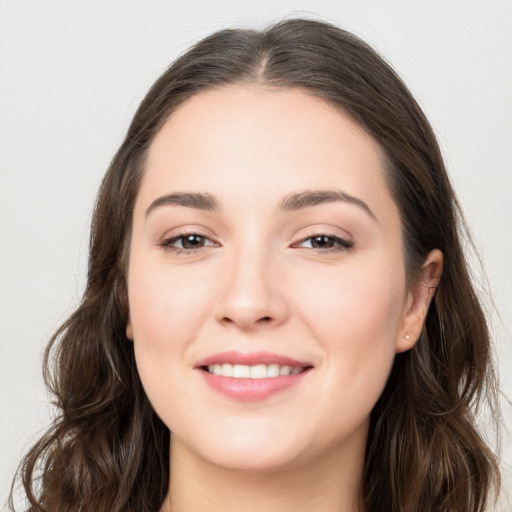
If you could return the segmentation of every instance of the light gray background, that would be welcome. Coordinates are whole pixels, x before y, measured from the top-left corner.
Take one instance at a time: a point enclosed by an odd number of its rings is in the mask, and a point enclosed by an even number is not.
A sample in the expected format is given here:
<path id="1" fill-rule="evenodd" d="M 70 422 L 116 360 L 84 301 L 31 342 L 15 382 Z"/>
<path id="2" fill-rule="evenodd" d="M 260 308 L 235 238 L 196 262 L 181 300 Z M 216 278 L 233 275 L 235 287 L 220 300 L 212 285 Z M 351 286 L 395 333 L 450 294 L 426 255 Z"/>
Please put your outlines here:
<path id="1" fill-rule="evenodd" d="M 483 260 L 496 308 L 493 320 L 503 391 L 512 397 L 512 302 L 510 290 L 512 279 L 512 0 L 311 0 L 297 1 L 253 0 L 173 1 L 83 0 L 0 0 L 0 456 L 0 508 L 4 502 L 12 475 L 21 456 L 49 420 L 49 407 L 40 376 L 41 353 L 50 335 L 77 304 L 85 281 L 88 225 L 96 189 L 134 111 L 151 83 L 179 53 L 208 33 L 229 26 L 263 26 L 278 18 L 294 15 L 322 18 L 353 31 L 375 46 L 396 68 L 423 106 L 440 139 L 445 158 Z M 511 464 L 512 445 L 506 433 L 502 457 Z M 508 429 L 512 427 L 511 406 L 506 404 L 505 413 Z M 505 487 L 512 487 L 511 472 L 505 474 Z"/>

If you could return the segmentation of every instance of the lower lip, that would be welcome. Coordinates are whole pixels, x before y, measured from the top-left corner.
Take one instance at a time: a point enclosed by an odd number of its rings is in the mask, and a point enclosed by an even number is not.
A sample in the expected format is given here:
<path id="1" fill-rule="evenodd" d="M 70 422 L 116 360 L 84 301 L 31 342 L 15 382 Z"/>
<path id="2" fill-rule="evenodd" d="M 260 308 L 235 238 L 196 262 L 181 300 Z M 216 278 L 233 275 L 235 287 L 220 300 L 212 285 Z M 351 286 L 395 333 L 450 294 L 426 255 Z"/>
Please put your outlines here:
<path id="1" fill-rule="evenodd" d="M 309 373 L 311 369 L 307 369 L 299 374 L 294 375 L 257 379 L 228 377 L 215 375 L 203 370 L 200 370 L 206 382 L 211 388 L 220 393 L 231 398 L 243 401 L 254 401 L 263 400 L 279 392 L 290 388 L 296 385 Z"/>

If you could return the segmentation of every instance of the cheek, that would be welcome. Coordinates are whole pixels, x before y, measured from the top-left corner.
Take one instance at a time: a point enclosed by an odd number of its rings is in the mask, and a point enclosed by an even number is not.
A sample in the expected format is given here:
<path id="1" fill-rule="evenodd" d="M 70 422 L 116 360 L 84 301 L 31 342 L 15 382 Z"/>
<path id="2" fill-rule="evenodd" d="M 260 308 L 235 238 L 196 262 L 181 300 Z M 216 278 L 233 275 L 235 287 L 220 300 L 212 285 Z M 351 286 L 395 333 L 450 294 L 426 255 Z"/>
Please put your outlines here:
<path id="1" fill-rule="evenodd" d="M 149 399 L 163 420 L 168 423 L 173 411 L 181 407 L 180 402 L 186 403 L 186 388 L 183 384 L 187 378 L 188 349 L 198 337 L 202 325 L 211 309 L 214 287 L 209 285 L 203 280 L 191 280 L 191 276 L 183 272 L 153 271 L 150 263 L 137 267 L 134 263 L 128 279 L 128 296 L 130 311 L 130 319 L 133 330 L 135 356 L 139 375 Z M 172 392 L 177 389 L 184 389 L 181 393 Z"/>
<path id="2" fill-rule="evenodd" d="M 310 331 L 322 346 L 327 364 L 324 398 L 340 404 L 350 404 L 355 413 L 354 419 L 368 415 L 379 397 L 384 387 L 394 360 L 396 343 L 403 309 L 402 305 L 405 298 L 405 278 L 399 273 L 393 278 L 383 271 L 368 272 L 368 266 L 359 272 L 356 268 L 352 268 L 335 279 L 317 280 L 315 288 L 310 290 L 309 294 L 303 293 L 303 315 Z M 340 414 L 344 415 L 345 408 L 340 408 Z"/>
<path id="3" fill-rule="evenodd" d="M 364 351 L 365 348 L 376 347 L 383 343 L 394 344 L 403 309 L 405 298 L 405 278 L 399 271 L 393 277 L 388 271 L 376 269 L 372 273 L 370 265 L 363 267 L 353 267 L 324 275 L 317 275 L 315 280 L 296 294 L 300 299 L 303 314 L 310 326 L 317 334 L 317 339 L 324 339 L 329 345 L 329 349 L 348 348 Z"/>
<path id="4" fill-rule="evenodd" d="M 131 321 L 133 328 L 135 340 L 151 349 L 166 350 L 170 351 L 186 344 L 192 339 L 208 312 L 213 299 L 214 287 L 212 283 L 207 284 L 205 280 L 186 272 L 152 271 L 152 266 L 150 262 L 139 272 L 135 271 L 130 274 L 128 295 Z"/>

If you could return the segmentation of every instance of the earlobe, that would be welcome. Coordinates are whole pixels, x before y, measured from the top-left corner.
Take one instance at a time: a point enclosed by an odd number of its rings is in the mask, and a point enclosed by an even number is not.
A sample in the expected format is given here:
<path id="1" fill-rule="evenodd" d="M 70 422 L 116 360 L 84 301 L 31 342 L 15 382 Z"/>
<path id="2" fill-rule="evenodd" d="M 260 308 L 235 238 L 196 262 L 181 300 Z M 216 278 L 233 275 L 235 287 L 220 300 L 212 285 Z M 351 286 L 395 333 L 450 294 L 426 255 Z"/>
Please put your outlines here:
<path id="1" fill-rule="evenodd" d="M 131 322 L 130 316 L 128 314 L 128 318 L 126 328 L 126 336 L 129 340 L 133 341 L 134 338 L 133 333 L 133 328 Z"/>
<path id="2" fill-rule="evenodd" d="M 443 267 L 443 254 L 440 250 L 436 249 L 429 253 L 414 284 L 409 292 L 403 319 L 396 346 L 396 353 L 407 351 L 413 347 L 420 335 L 432 299 L 439 284 L 441 278 Z"/>
<path id="3" fill-rule="evenodd" d="M 398 340 L 396 347 L 396 353 L 404 352 L 412 348 L 415 344 L 417 340 L 416 336 L 409 333 L 410 332 L 405 332 L 402 336 L 402 338 Z"/>

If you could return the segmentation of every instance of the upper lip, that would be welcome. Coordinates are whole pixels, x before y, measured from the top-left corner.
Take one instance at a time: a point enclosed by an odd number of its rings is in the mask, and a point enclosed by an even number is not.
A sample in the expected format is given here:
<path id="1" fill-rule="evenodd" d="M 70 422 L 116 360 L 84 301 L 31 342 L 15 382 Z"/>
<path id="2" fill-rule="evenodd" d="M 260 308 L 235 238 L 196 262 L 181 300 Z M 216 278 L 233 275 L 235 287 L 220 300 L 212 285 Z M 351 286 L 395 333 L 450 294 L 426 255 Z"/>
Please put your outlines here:
<path id="1" fill-rule="evenodd" d="M 269 365 L 272 364 L 277 364 L 282 366 L 301 367 L 301 368 L 313 366 L 310 363 L 298 360 L 290 357 L 263 351 L 247 353 L 244 353 L 236 351 L 227 351 L 221 353 L 215 354 L 199 361 L 195 366 L 198 368 L 219 364 L 235 364 L 251 366 L 261 364 Z"/>

